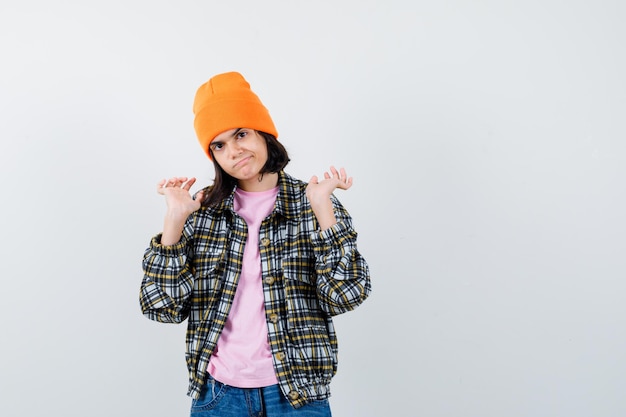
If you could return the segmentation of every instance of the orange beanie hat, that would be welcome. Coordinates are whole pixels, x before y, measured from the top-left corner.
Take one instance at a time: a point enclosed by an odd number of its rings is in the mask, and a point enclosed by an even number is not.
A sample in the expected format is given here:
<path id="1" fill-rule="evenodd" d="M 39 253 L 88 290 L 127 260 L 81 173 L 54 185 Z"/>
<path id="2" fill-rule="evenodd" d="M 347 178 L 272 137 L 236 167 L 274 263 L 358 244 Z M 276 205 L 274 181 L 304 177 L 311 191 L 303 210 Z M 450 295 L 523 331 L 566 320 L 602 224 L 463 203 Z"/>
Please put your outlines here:
<path id="1" fill-rule="evenodd" d="M 267 109 L 255 93 L 251 91 L 249 84 L 239 72 L 228 72 L 216 75 L 198 89 L 194 100 L 193 111 L 195 116 L 194 126 L 199 142 L 206 154 L 210 159 L 209 146 L 210 142 L 219 134 L 228 130 L 238 128 L 247 128 L 279 136 Z"/>

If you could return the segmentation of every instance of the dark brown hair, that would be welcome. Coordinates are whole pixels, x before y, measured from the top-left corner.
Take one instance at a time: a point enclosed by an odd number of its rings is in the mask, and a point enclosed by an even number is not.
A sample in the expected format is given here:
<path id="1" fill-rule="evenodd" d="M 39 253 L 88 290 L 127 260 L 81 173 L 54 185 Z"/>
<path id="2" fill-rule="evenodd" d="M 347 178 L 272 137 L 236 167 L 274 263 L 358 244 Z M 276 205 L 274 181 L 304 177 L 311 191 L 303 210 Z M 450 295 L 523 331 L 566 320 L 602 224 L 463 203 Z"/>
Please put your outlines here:
<path id="1" fill-rule="evenodd" d="M 215 171 L 215 176 L 213 184 L 206 190 L 202 205 L 206 207 L 214 206 L 218 204 L 230 195 L 237 183 L 237 179 L 227 174 L 217 162 L 210 147 L 209 150 Z M 268 133 L 257 131 L 265 140 L 267 148 L 268 157 L 266 163 L 260 171 L 260 175 L 267 173 L 277 173 L 283 170 L 290 160 L 286 148 L 272 135 Z"/>

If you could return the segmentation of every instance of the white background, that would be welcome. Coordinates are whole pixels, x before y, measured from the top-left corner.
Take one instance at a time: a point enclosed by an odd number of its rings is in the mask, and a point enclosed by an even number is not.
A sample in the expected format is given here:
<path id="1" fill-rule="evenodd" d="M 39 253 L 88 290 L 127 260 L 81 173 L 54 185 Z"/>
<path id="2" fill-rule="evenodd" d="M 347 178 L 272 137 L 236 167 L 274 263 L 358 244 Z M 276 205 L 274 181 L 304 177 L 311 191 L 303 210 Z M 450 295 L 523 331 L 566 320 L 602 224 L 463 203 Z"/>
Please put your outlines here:
<path id="1" fill-rule="evenodd" d="M 198 176 L 203 186 L 211 182 L 213 170 L 194 137 L 191 107 L 196 88 L 217 72 L 241 71 L 269 109 L 292 160 L 286 171 L 305 180 L 336 163 L 355 177 L 352 190 L 337 193 L 355 219 L 361 250 L 371 265 L 373 295 L 361 308 L 338 319 L 340 363 L 331 401 L 335 417 L 411 417 L 626 416 L 626 256 L 625 192 L 626 132 L 626 3 L 620 0 L 416 1 L 30 1 L 4 0 L 0 6 L 0 179 L 2 183 L 0 273 L 0 414 L 4 416 L 188 416 L 187 377 L 184 359 L 184 326 L 156 324 L 141 316 L 138 303 L 142 254 L 151 236 L 160 230 L 165 207 L 154 186 L 159 179 L 175 175 Z"/>

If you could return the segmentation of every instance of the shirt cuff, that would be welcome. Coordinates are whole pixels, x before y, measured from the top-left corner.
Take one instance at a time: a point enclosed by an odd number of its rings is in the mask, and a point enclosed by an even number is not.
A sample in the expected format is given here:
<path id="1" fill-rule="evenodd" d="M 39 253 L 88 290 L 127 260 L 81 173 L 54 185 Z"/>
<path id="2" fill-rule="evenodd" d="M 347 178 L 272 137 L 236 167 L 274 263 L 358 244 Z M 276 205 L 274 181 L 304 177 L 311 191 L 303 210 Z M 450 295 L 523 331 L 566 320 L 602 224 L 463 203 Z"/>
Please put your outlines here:
<path id="1" fill-rule="evenodd" d="M 165 245 L 161 244 L 162 232 L 153 237 L 150 243 L 150 249 L 156 254 L 164 256 L 180 256 L 184 254 L 184 248 L 185 246 L 182 240 L 172 245 Z"/>
<path id="2" fill-rule="evenodd" d="M 345 245 L 346 241 L 352 241 L 357 237 L 356 231 L 349 227 L 343 222 L 338 222 L 326 230 L 314 232 L 311 237 L 311 241 L 314 247 L 326 248 L 326 250 L 333 246 L 341 246 Z"/>

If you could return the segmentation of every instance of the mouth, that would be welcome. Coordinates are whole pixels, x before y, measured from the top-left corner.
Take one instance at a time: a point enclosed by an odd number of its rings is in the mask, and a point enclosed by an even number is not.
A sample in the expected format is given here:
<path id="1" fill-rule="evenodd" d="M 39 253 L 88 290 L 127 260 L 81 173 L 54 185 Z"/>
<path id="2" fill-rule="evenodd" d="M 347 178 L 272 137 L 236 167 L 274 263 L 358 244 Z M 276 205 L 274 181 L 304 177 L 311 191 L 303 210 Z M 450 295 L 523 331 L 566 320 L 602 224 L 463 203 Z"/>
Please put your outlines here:
<path id="1" fill-rule="evenodd" d="M 233 168 L 237 168 L 243 165 L 248 162 L 251 158 L 251 156 L 246 156 L 248 157 L 245 157 L 236 162 Z"/>

